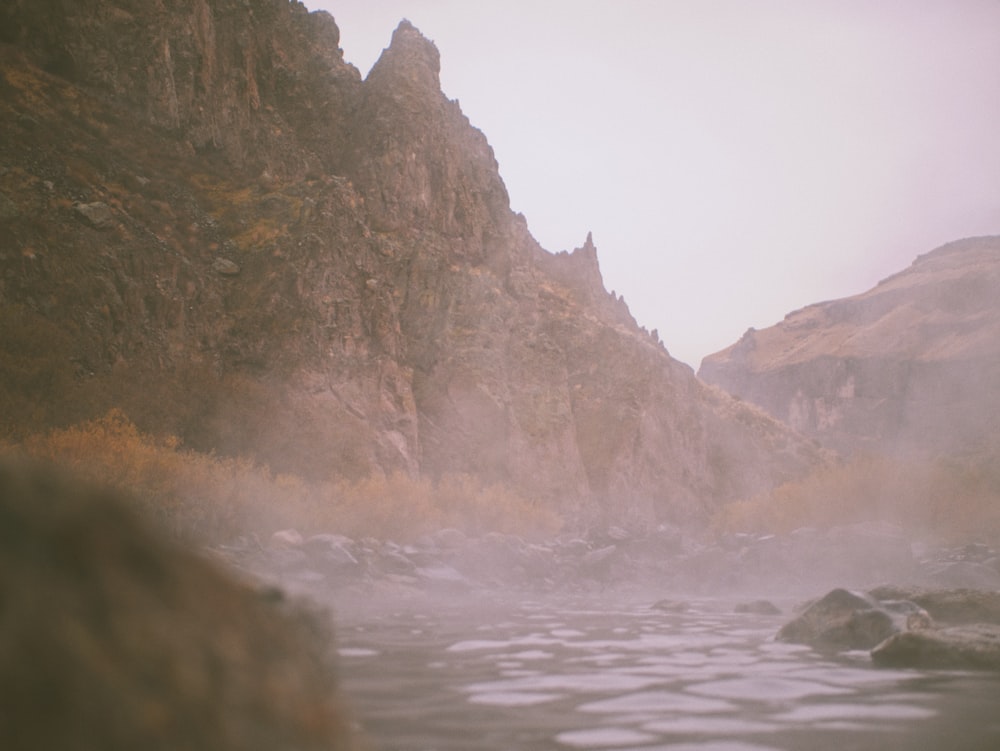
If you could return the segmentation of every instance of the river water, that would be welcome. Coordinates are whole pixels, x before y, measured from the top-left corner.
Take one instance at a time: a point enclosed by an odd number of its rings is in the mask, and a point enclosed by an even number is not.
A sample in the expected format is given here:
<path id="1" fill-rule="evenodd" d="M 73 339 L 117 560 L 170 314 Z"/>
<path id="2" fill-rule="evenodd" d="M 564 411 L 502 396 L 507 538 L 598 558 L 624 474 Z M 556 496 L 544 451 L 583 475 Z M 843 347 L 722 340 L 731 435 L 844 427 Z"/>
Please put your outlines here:
<path id="1" fill-rule="evenodd" d="M 773 636 L 790 615 L 769 616 L 734 613 L 734 601 L 696 600 L 679 613 L 654 608 L 648 600 L 589 595 L 574 598 L 486 597 L 456 601 L 421 599 L 390 606 L 350 608 L 338 613 L 338 642 L 343 685 L 368 736 L 379 751 L 510 751 L 514 750 L 613 751 L 804 751 L 876 749 L 997 751 L 1000 747 L 1000 676 L 986 673 L 879 669 L 871 666 L 867 653 L 825 656 L 801 646 L 774 642 Z"/>

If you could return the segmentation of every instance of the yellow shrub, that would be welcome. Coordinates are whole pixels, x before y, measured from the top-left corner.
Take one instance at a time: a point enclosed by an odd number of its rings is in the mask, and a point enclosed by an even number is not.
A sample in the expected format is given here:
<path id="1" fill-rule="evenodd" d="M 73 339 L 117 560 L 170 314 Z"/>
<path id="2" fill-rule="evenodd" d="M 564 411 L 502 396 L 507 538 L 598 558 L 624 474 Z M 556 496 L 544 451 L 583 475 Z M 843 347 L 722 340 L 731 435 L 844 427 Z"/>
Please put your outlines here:
<path id="1" fill-rule="evenodd" d="M 19 446 L 0 444 L 0 451 L 20 450 L 31 456 L 55 462 L 88 479 L 120 488 L 137 501 L 140 511 L 180 537 L 217 542 L 250 533 L 266 536 L 280 528 L 293 527 L 304 533 L 335 532 L 354 537 L 368 536 L 406 541 L 445 527 L 456 527 L 472 535 L 495 531 L 534 536 L 553 534 L 561 525 L 558 515 L 497 485 L 484 486 L 469 476 L 448 476 L 438 483 L 400 473 L 337 483 L 308 482 L 294 475 L 278 475 L 246 459 L 229 458 L 183 449 L 175 436 L 159 438 L 141 432 L 121 410 L 113 409 L 99 419 L 25 439 Z"/>
<path id="2" fill-rule="evenodd" d="M 281 513 L 259 502 L 266 499 L 277 506 L 281 503 L 274 492 L 275 485 L 268 471 L 242 459 L 221 458 L 180 449 L 178 440 L 172 436 L 160 439 L 141 433 L 120 410 L 111 410 L 101 418 L 68 428 L 29 437 L 20 447 L 28 455 L 48 460 L 65 467 L 86 478 L 121 489 L 135 499 L 144 514 L 157 520 L 175 534 L 203 539 L 221 539 L 235 534 L 257 530 L 257 520 L 268 522 Z"/>
<path id="3" fill-rule="evenodd" d="M 995 463 L 984 459 L 972 460 L 943 459 L 929 462 L 904 461 L 885 457 L 866 456 L 841 464 L 823 468 L 801 480 L 783 485 L 769 493 L 725 506 L 714 516 L 713 527 L 719 532 L 786 533 L 799 527 L 827 528 L 838 525 L 877 521 L 886 521 L 899 525 L 914 536 L 943 542 L 972 539 L 1000 539 L 1000 470 L 995 469 Z"/>
<path id="4" fill-rule="evenodd" d="M 356 536 L 367 535 L 399 540 L 410 540 L 441 528 L 454 527 L 474 536 L 493 531 L 535 537 L 551 535 L 561 527 L 561 521 L 557 515 L 497 485 L 485 486 L 469 475 L 447 475 L 437 483 L 397 473 L 386 477 L 370 477 L 357 482 L 340 484 L 335 488 L 332 506 L 336 518 L 345 534 Z"/>

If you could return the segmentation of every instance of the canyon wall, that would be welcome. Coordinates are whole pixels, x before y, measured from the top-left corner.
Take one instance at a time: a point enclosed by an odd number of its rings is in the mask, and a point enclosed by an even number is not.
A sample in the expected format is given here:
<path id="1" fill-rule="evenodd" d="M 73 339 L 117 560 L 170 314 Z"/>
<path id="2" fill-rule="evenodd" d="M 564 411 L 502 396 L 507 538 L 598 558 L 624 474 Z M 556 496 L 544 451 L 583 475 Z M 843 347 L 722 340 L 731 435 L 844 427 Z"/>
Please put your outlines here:
<path id="1" fill-rule="evenodd" d="M 738 343 L 703 360 L 699 376 L 755 404 L 802 432 L 846 454 L 860 451 L 934 455 L 992 455 L 1000 448 L 1000 237 L 980 237 L 953 242 L 917 258 L 909 268 L 886 279 L 864 294 L 810 306 L 787 315 L 781 323 L 762 331 L 749 330 Z"/>
<path id="2" fill-rule="evenodd" d="M 524 218 L 512 212 L 490 144 L 440 89 L 438 49 L 405 20 L 365 81 L 343 58 L 334 18 L 286 0 L 13 0 L 0 10 L 0 286 L 0 417 L 8 440 L 121 408 L 145 431 L 178 436 L 188 448 L 256 458 L 279 471 L 311 478 L 353 478 L 396 471 L 431 477 L 456 472 L 507 485 L 586 524 L 705 519 L 719 503 L 759 491 L 806 471 L 822 459 L 819 449 L 760 410 L 700 381 L 633 319 L 624 300 L 604 290 L 594 240 L 588 235 L 574 252 L 548 253 L 530 236 Z"/>

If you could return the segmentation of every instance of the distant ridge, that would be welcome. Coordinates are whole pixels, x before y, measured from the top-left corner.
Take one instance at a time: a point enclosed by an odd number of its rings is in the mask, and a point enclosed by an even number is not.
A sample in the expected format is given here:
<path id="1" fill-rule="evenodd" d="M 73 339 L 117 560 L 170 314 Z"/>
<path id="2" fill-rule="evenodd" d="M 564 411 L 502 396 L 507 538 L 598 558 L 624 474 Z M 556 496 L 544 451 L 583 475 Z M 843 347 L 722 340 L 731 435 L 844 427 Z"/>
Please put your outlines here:
<path id="1" fill-rule="evenodd" d="M 910 267 L 885 279 L 867 293 L 814 305 L 788 314 L 781 323 L 761 331 L 749 330 L 736 344 L 703 360 L 698 376 L 758 405 L 796 429 L 846 453 L 869 451 L 960 455 L 1000 452 L 1000 237 L 990 236 L 955 241 L 918 257 Z"/>

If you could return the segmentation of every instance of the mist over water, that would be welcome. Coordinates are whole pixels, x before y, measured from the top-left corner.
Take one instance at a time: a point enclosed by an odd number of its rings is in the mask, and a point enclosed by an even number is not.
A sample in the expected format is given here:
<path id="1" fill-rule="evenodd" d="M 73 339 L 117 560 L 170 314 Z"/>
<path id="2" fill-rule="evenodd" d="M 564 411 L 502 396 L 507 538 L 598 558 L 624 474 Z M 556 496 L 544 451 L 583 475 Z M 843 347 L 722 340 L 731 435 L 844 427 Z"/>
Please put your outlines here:
<path id="1" fill-rule="evenodd" d="M 344 684 L 376 746 L 390 750 L 468 749 L 709 749 L 720 751 L 909 748 L 913 749 L 988 748 L 1000 740 L 1000 723 L 994 713 L 1000 678 L 992 674 L 873 669 L 865 652 L 831 659 L 806 647 L 775 642 L 773 636 L 787 615 L 737 614 L 732 599 L 692 600 L 683 612 L 665 612 L 644 601 L 607 592 L 599 595 L 532 597 L 489 595 L 406 603 L 378 612 L 340 612 L 340 652 Z"/>
<path id="2" fill-rule="evenodd" d="M 994 714 L 1000 676 L 987 672 L 876 668 L 867 650 L 833 653 L 776 640 L 776 633 L 810 600 L 839 585 L 862 591 L 887 582 L 971 586 L 976 575 L 988 578 L 993 550 L 984 546 L 925 549 L 901 537 L 892 525 L 861 525 L 827 532 L 806 531 L 790 536 L 736 534 L 715 544 L 667 527 L 643 536 L 623 532 L 529 543 L 512 536 L 465 537 L 453 529 L 407 545 L 323 535 L 246 563 L 260 575 L 328 607 L 336 625 L 341 679 L 362 725 L 377 748 L 394 751 L 525 749 L 710 749 L 721 751 L 907 748 L 993 748 L 1000 740 L 1000 719 Z"/>

